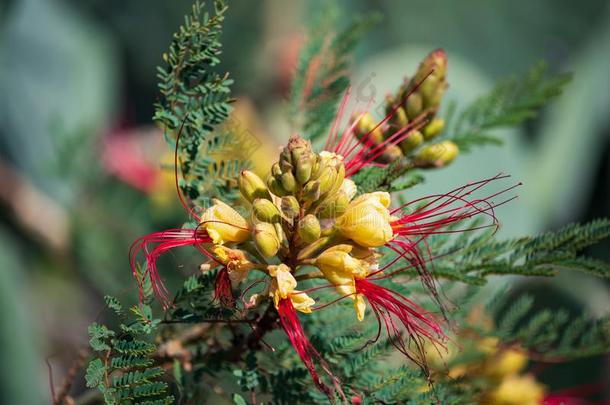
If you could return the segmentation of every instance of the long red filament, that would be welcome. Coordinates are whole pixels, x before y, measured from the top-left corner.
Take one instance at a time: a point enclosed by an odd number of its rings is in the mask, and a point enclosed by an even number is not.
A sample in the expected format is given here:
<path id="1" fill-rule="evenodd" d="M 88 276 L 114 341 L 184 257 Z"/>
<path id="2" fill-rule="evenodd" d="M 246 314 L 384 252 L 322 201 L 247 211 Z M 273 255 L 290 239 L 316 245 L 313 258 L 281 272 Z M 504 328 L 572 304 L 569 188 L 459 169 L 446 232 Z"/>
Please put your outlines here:
<path id="1" fill-rule="evenodd" d="M 422 84 L 434 71 L 433 67 L 422 79 L 418 82 L 392 107 L 391 111 L 368 132 L 358 139 L 354 136 L 354 130 L 363 115 L 362 113 L 338 138 L 339 124 L 344 113 L 351 91 L 351 87 L 347 90 L 342 100 L 325 145 L 325 150 L 336 153 L 344 157 L 346 169 L 346 178 L 351 176 L 367 165 L 383 166 L 383 164 L 376 163 L 375 160 L 384 153 L 386 147 L 399 144 L 417 130 L 421 129 L 426 124 L 425 113 L 415 120 L 400 128 L 378 145 L 373 138 L 375 131 L 390 120 L 404 103 Z"/>
<path id="2" fill-rule="evenodd" d="M 164 308 L 169 308 L 169 292 L 165 287 L 157 268 L 157 261 L 160 256 L 168 251 L 178 247 L 187 246 L 194 246 L 210 257 L 211 255 L 200 244 L 212 242 L 205 231 L 198 228 L 194 229 L 175 228 L 142 236 L 133 242 L 129 250 L 129 258 L 132 271 L 138 283 L 140 300 L 143 300 L 143 283 L 146 276 L 150 277 L 152 287 L 155 294 L 161 301 Z M 137 269 L 137 254 L 142 251 L 144 253 L 146 269 L 141 278 Z"/>
<path id="3" fill-rule="evenodd" d="M 400 352 L 428 373 L 425 354 L 426 341 L 434 346 L 438 345 L 442 346 L 442 342 L 446 337 L 442 329 L 429 313 L 401 294 L 376 284 L 366 279 L 356 279 L 356 292 L 365 296 L 377 318 L 380 324 L 384 325 L 390 341 Z"/>
<path id="4" fill-rule="evenodd" d="M 214 296 L 213 302 L 219 302 L 223 306 L 229 308 L 233 308 L 235 305 L 235 297 L 233 296 L 232 289 L 231 281 L 229 277 L 228 270 L 226 267 L 222 267 L 217 274 L 215 281 Z"/>
<path id="5" fill-rule="evenodd" d="M 333 402 L 334 396 L 333 391 L 321 379 L 316 369 L 316 364 L 323 370 L 332 381 L 335 388 L 346 403 L 346 398 L 340 386 L 339 380 L 332 372 L 328 364 L 320 354 L 313 346 L 305 334 L 295 309 L 294 308 L 291 301 L 288 297 L 287 299 L 281 299 L 278 304 L 278 310 L 279 318 L 285 332 L 294 348 L 308 370 L 317 388 L 321 391 Z"/>

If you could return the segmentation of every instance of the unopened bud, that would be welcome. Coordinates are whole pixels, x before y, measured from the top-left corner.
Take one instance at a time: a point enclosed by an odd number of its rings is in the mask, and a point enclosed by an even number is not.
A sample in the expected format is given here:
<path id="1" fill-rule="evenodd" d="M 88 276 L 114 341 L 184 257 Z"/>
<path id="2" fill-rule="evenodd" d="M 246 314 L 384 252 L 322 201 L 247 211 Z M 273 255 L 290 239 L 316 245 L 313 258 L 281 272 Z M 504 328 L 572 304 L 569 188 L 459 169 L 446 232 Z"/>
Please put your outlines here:
<path id="1" fill-rule="evenodd" d="M 319 189 L 320 195 L 324 195 L 326 193 L 331 190 L 335 183 L 337 173 L 336 173 L 335 169 L 331 168 L 332 167 L 327 166 L 324 170 L 320 177 L 318 181 L 320 185 Z"/>
<path id="2" fill-rule="evenodd" d="M 434 109 L 438 107 L 439 106 L 445 91 L 445 86 L 438 86 L 434 91 L 429 94 L 425 95 L 424 104 L 426 109 Z"/>
<path id="3" fill-rule="evenodd" d="M 291 154 L 288 148 L 284 148 L 280 154 L 279 164 L 283 164 L 281 163 L 286 164 L 286 163 L 291 164 L 292 160 Z"/>
<path id="4" fill-rule="evenodd" d="M 402 151 L 405 155 L 417 148 L 423 141 L 424 137 L 420 131 L 413 131 L 403 140 L 401 141 L 399 145 Z"/>
<path id="5" fill-rule="evenodd" d="M 262 255 L 266 257 L 272 257 L 277 253 L 280 247 L 280 241 L 276 232 L 274 225 L 266 222 L 260 222 L 255 225 L 253 235 L 253 239 L 257 248 Z"/>
<path id="6" fill-rule="evenodd" d="M 281 223 L 277 222 L 273 224 L 277 235 L 281 245 L 285 247 L 289 247 L 289 243 L 288 240 Z"/>
<path id="7" fill-rule="evenodd" d="M 257 219 L 264 222 L 275 223 L 281 221 L 281 216 L 279 210 L 275 204 L 269 200 L 265 199 L 256 199 L 253 203 L 253 211 Z"/>
<path id="8" fill-rule="evenodd" d="M 417 93 L 413 93 L 407 97 L 405 108 L 407 114 L 410 120 L 412 120 L 416 117 L 422 112 L 423 108 L 423 101 L 421 96 Z"/>
<path id="9" fill-rule="evenodd" d="M 274 177 L 278 177 L 281 176 L 282 172 L 279 162 L 277 162 L 272 165 L 271 172 Z"/>
<path id="10" fill-rule="evenodd" d="M 281 197 L 286 195 L 289 194 L 282 186 L 280 182 L 278 181 L 276 177 L 270 176 L 267 181 L 267 186 L 268 184 L 269 189 L 274 195 L 279 196 Z"/>
<path id="11" fill-rule="evenodd" d="M 295 175 L 296 179 L 301 185 L 305 184 L 309 180 L 311 176 L 313 163 L 312 154 L 307 154 L 309 155 L 304 155 L 299 158 L 296 162 L 296 168 Z"/>
<path id="12" fill-rule="evenodd" d="M 289 150 L 291 154 L 292 160 L 293 162 L 297 162 L 301 157 L 312 154 L 311 143 L 297 135 L 293 135 L 290 139 L 287 146 L 287 150 Z"/>
<path id="13" fill-rule="evenodd" d="M 453 141 L 444 141 L 437 144 L 430 145 L 423 148 L 417 155 L 415 160 L 422 165 L 437 167 L 442 167 L 453 161 L 459 153 L 459 148 Z"/>
<path id="14" fill-rule="evenodd" d="M 308 214 L 299 221 L 298 228 L 298 233 L 302 240 L 306 243 L 311 243 L 315 241 L 320 237 L 321 231 L 320 223 L 314 215 Z"/>
<path id="15" fill-rule="evenodd" d="M 294 167 L 292 163 L 282 160 L 279 163 L 282 173 L 290 173 L 292 172 Z"/>
<path id="16" fill-rule="evenodd" d="M 268 190 L 265 184 L 261 178 L 253 172 L 248 170 L 243 170 L 240 175 L 239 180 L 239 186 L 241 194 L 249 201 L 252 202 L 254 199 L 259 198 L 269 199 L 271 198 Z"/>
<path id="17" fill-rule="evenodd" d="M 290 172 L 285 172 L 281 175 L 280 179 L 282 187 L 289 193 L 293 193 L 296 191 L 297 185 L 296 181 L 292 173 Z"/>
<path id="18" fill-rule="evenodd" d="M 436 49 L 428 54 L 421 63 L 419 67 L 413 80 L 417 82 L 423 80 L 426 75 L 431 75 L 428 77 L 444 78 L 446 74 L 447 64 L 447 57 L 443 49 Z"/>
<path id="19" fill-rule="evenodd" d="M 334 195 L 329 196 L 325 202 L 321 206 L 317 214 L 323 219 L 336 218 L 342 215 L 346 210 L 349 204 L 349 199 L 347 195 L 343 192 L 339 192 Z"/>
<path id="20" fill-rule="evenodd" d="M 439 81 L 439 78 L 435 75 L 431 75 L 425 79 L 421 84 L 419 90 L 419 92 L 423 98 L 424 104 L 427 108 L 429 105 L 429 101 L 433 96 L 438 88 L 442 85 Z"/>
<path id="21" fill-rule="evenodd" d="M 378 126 L 373 117 L 367 112 L 362 115 L 358 121 L 355 131 L 355 134 L 357 138 L 366 142 L 370 141 L 379 144 L 383 142 L 383 133 L 380 126 Z"/>
<path id="22" fill-rule="evenodd" d="M 390 123 L 393 128 L 390 133 L 386 134 L 391 136 L 395 131 L 396 129 L 401 128 L 408 124 L 408 119 L 406 111 L 403 107 L 398 107 L 390 119 Z M 388 111 L 388 115 L 389 113 L 392 111 Z"/>
<path id="23" fill-rule="evenodd" d="M 300 211 L 300 207 L 297 199 L 293 196 L 286 196 L 281 198 L 281 211 L 287 218 L 292 219 L 298 216 Z"/>
<path id="24" fill-rule="evenodd" d="M 423 130 L 423 135 L 425 140 L 429 140 L 439 135 L 442 131 L 445 123 L 444 119 L 438 118 L 434 118 Z"/>
<path id="25" fill-rule="evenodd" d="M 305 201 L 309 201 L 311 202 L 315 201 L 319 199 L 321 194 L 320 191 L 320 187 L 321 183 L 320 180 L 314 180 L 316 181 L 311 181 L 306 184 L 303 190 L 303 198 Z"/>
<path id="26" fill-rule="evenodd" d="M 388 145 L 384 148 L 383 152 L 376 160 L 382 163 L 390 163 L 402 158 L 403 154 L 399 146 L 393 145 Z"/>

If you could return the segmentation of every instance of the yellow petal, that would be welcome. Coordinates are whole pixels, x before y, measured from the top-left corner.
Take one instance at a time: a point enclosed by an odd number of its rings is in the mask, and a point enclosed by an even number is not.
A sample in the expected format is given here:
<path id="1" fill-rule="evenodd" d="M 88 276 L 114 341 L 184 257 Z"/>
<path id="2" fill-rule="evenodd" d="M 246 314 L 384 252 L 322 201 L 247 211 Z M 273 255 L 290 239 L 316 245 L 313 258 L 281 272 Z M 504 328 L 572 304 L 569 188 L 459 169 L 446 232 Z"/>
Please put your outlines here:
<path id="1" fill-rule="evenodd" d="M 279 301 L 279 298 L 285 299 L 293 292 L 297 285 L 296 279 L 293 276 L 290 271 L 290 268 L 284 264 L 281 264 L 277 266 L 269 266 L 269 274 L 275 278 L 277 298 Z"/>
<path id="2" fill-rule="evenodd" d="M 315 301 L 305 293 L 295 290 L 290 296 L 293 305 L 296 310 L 305 313 L 312 313 L 312 307 L 315 303 Z"/>
<path id="3" fill-rule="evenodd" d="M 234 242 L 238 243 L 248 240 L 250 236 L 248 223 L 240 214 L 228 205 L 219 200 L 215 199 L 213 205 L 205 211 L 202 217 L 202 224 L 212 239 L 215 244 L 229 243 Z"/>
<path id="4" fill-rule="evenodd" d="M 356 294 L 354 297 L 354 305 L 357 315 L 359 321 L 363 321 L 365 313 L 366 305 L 364 298 L 361 294 Z"/>
<path id="5" fill-rule="evenodd" d="M 390 197 L 388 193 L 382 192 L 375 192 L 362 195 L 354 200 L 343 215 L 337 219 L 336 225 L 342 234 L 356 242 L 360 245 L 366 247 L 376 247 L 383 246 L 393 238 L 393 230 L 390 223 L 391 217 L 388 208 L 390 201 Z"/>

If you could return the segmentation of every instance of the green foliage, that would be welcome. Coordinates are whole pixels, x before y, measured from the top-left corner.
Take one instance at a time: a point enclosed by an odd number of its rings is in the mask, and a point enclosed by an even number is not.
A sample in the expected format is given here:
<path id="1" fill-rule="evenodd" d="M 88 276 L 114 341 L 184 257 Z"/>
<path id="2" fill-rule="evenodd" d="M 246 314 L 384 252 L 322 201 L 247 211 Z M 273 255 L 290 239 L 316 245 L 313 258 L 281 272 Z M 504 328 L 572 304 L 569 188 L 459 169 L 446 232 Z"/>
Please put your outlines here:
<path id="1" fill-rule="evenodd" d="M 313 388 L 310 374 L 281 331 L 272 305 L 249 309 L 247 301 L 251 293 L 267 294 L 268 290 L 253 274 L 243 284 L 254 289 L 246 296 L 236 295 L 236 306 L 226 309 L 213 299 L 218 270 L 202 271 L 188 278 L 174 296 L 171 308 L 159 319 L 152 308 L 152 282 L 140 266 L 136 271 L 143 282 L 144 302 L 125 310 L 117 298 L 105 296 L 106 304 L 121 321 L 115 331 L 96 322 L 89 327 L 90 344 L 95 353 L 86 370 L 87 387 L 99 389 L 107 404 L 174 404 L 165 370 L 172 369 L 181 403 L 202 403 L 217 395 L 238 405 L 259 404 L 328 403 L 327 397 Z M 221 51 L 220 37 L 226 6 L 223 1 L 216 1 L 210 15 L 198 1 L 176 35 L 164 59 L 168 66 L 159 69 L 161 100 L 156 106 L 155 120 L 164 128 L 168 141 L 173 144 L 180 134 L 178 149 L 179 167 L 184 176 L 179 185 L 189 198 L 201 205 L 214 196 L 229 201 L 238 194 L 234 179 L 248 161 L 230 154 L 240 146 L 240 136 L 226 123 L 231 107 L 229 75 L 217 73 Z M 349 298 L 300 318 L 309 339 L 340 380 L 341 387 L 352 402 L 360 398 L 364 404 L 470 404 L 482 388 L 464 381 L 439 378 L 432 385 L 430 376 L 404 359 L 386 335 L 381 321 L 370 315 L 357 323 Z M 465 283 L 468 294 L 461 308 L 452 314 L 459 327 L 479 328 L 465 319 L 489 276 L 498 274 L 553 275 L 560 269 L 575 269 L 610 278 L 609 264 L 579 255 L 585 247 L 610 236 L 610 220 L 599 220 L 583 225 L 571 225 L 558 231 L 498 242 L 492 231 L 432 235 L 426 242 L 435 259 L 430 267 L 436 278 Z M 318 140 L 328 129 L 334 117 L 340 97 L 347 90 L 350 60 L 355 44 L 376 20 L 376 16 L 358 18 L 338 30 L 339 16 L 328 10 L 311 26 L 297 66 L 290 102 L 293 121 L 309 139 Z M 501 291 L 486 300 L 488 314 L 498 320 L 496 331 L 480 331 L 482 335 L 498 336 L 504 345 L 518 344 L 534 355 L 563 360 L 608 351 L 609 325 L 607 320 L 590 321 L 586 316 L 573 317 L 564 310 L 534 309 L 534 300 L 526 296 L 507 304 Z M 521 123 L 557 94 L 570 78 L 566 75 L 548 77 L 542 64 L 522 78 L 509 80 L 461 111 L 445 135 L 465 151 L 477 144 L 500 142 L 490 133 L 494 128 Z M 353 176 L 360 193 L 378 191 L 399 192 L 424 181 L 414 161 L 402 159 L 383 167 L 366 168 Z M 379 282 L 430 310 L 436 309 L 420 284 L 415 270 L 403 269 L 403 277 Z M 337 296 L 333 290 L 316 291 L 316 303 L 330 302 Z M 313 279 L 303 288 L 319 286 Z"/>
<path id="2" fill-rule="evenodd" d="M 350 65 L 353 51 L 359 40 L 381 17 L 376 14 L 356 18 L 341 30 L 336 30 L 340 23 L 338 12 L 331 6 L 327 6 L 308 30 L 308 38 L 301 51 L 292 86 L 290 100 L 290 115 L 296 128 L 302 130 L 302 136 L 315 141 L 327 132 L 335 117 L 338 103 L 341 97 L 349 85 Z"/>
<path id="3" fill-rule="evenodd" d="M 498 319 L 498 327 L 490 333 L 498 336 L 504 344 L 509 345 L 515 343 L 528 351 L 533 359 L 541 361 L 562 362 L 573 360 L 579 358 L 604 354 L 610 350 L 610 318 L 606 317 L 596 320 L 590 319 L 587 315 L 571 316 L 568 311 L 562 309 L 556 310 L 546 309 L 534 310 L 534 298 L 528 295 L 523 295 L 509 304 L 501 306 L 496 305 L 490 314 Z"/>
<path id="4" fill-rule="evenodd" d="M 476 285 L 485 283 L 488 276 L 496 274 L 512 274 L 526 276 L 554 276 L 559 269 L 567 268 L 590 273 L 606 278 L 610 277 L 610 266 L 606 263 L 580 256 L 583 249 L 596 243 L 602 239 L 610 237 L 610 220 L 600 219 L 583 225 L 575 224 L 569 225 L 555 232 L 548 232 L 535 236 L 498 241 L 492 231 L 480 232 L 466 232 L 457 238 L 446 235 L 435 235 L 429 238 L 430 249 L 439 257 L 434 260 L 434 273 L 436 277 Z M 405 270 L 409 274 L 416 275 L 415 270 Z M 474 228 L 480 223 L 473 223 L 469 228 Z"/>
<path id="5" fill-rule="evenodd" d="M 106 326 L 94 323 L 89 326 L 89 333 L 90 339 L 89 343 L 92 349 L 96 351 L 105 351 L 111 348 L 104 342 L 109 338 L 115 335 L 114 331 L 109 330 Z"/>
<path id="6" fill-rule="evenodd" d="M 220 61 L 221 47 L 220 38 L 224 17 L 227 7 L 223 0 L 216 0 L 214 4 L 214 14 L 209 14 L 202 3 L 196 1 L 190 14 L 185 17 L 185 22 L 175 34 L 168 52 L 163 56 L 167 66 L 158 68 L 159 86 L 162 97 L 160 102 L 156 104 L 154 119 L 163 127 L 169 142 L 173 148 L 180 133 L 179 149 L 180 165 L 184 180 L 179 184 L 188 197 L 203 205 L 210 198 L 218 196 L 228 199 L 233 194 L 234 178 L 248 163 L 230 156 L 236 147 L 236 140 L 229 128 L 219 130 L 219 126 L 226 121 L 231 110 L 230 86 L 232 82 L 227 73 L 221 74 L 216 71 Z"/>
<path id="7" fill-rule="evenodd" d="M 448 137 L 458 145 L 461 151 L 466 152 L 478 145 L 493 144 L 501 144 L 502 140 L 491 134 L 492 130 L 502 127 L 515 126 L 537 115 L 537 110 L 556 97 L 561 94 L 562 89 L 572 79 L 570 74 L 548 75 L 546 63 L 540 62 L 522 77 L 514 77 L 497 84 L 490 93 L 479 98 L 460 112 L 455 120 L 448 120 L 452 123 L 446 131 Z"/>
<path id="8" fill-rule="evenodd" d="M 381 191 L 396 192 L 405 190 L 420 184 L 424 181 L 424 176 L 417 172 L 409 171 L 411 167 L 405 160 L 397 160 L 384 167 L 379 167 L 373 166 L 361 169 L 351 178 L 357 185 L 359 194 L 367 193 L 375 191 Z"/>
<path id="9" fill-rule="evenodd" d="M 152 312 L 147 305 L 133 307 L 131 312 L 135 315 L 135 319 L 130 324 L 120 323 L 121 333 L 109 329 L 105 326 L 94 323 L 89 327 L 90 345 L 94 351 L 99 352 L 99 356 L 92 359 L 87 368 L 86 375 L 87 387 L 96 388 L 102 393 L 107 404 L 174 404 L 174 397 L 168 393 L 169 387 L 168 383 L 162 380 L 165 374 L 165 369 L 154 365 L 154 357 L 158 351 L 156 345 L 148 341 L 148 336 L 153 334 L 161 320 L 152 318 Z M 105 296 L 107 306 L 115 312 L 119 317 L 123 318 L 121 310 L 122 305 L 115 297 Z"/>

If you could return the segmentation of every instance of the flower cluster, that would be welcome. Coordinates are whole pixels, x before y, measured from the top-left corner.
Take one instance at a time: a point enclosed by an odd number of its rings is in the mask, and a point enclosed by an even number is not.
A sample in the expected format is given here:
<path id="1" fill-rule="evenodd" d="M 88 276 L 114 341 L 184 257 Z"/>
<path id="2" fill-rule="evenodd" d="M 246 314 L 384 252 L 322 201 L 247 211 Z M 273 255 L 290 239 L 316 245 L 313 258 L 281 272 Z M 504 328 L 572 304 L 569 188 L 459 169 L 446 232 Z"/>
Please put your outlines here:
<path id="1" fill-rule="evenodd" d="M 315 153 L 310 143 L 296 135 L 292 137 L 265 179 L 250 171 L 243 171 L 238 181 L 248 214 L 244 216 L 223 201 L 217 200 L 200 215 L 189 209 L 198 226 L 194 229 L 174 229 L 145 236 L 135 241 L 131 253 L 132 268 L 136 276 L 137 254 L 142 251 L 146 260 L 146 270 L 155 291 L 166 307 L 171 304 L 156 267 L 156 259 L 168 250 L 182 246 L 193 246 L 206 256 L 208 264 L 205 268 L 220 268 L 216 278 L 215 297 L 222 305 L 233 306 L 236 301 L 232 291 L 246 281 L 260 275 L 266 283 L 266 291 L 256 299 L 259 304 L 267 299 L 296 351 L 310 372 L 317 387 L 332 397 L 332 391 L 318 374 L 321 369 L 332 382 L 338 393 L 343 396 L 339 382 L 326 362 L 309 341 L 296 313 L 308 314 L 329 304 L 317 305 L 314 289 L 299 288 L 304 280 L 319 279 L 336 290 L 339 299 L 345 298 L 353 301 L 356 322 L 364 320 L 369 310 L 385 330 L 389 339 L 399 351 L 426 370 L 425 347 L 444 342 L 443 319 L 424 309 L 405 295 L 381 285 L 380 281 L 410 269 L 416 269 L 424 286 L 442 307 L 428 263 L 433 259 L 433 253 L 426 249 L 426 239 L 433 234 L 474 229 L 458 225 L 479 214 L 491 219 L 485 226 L 497 226 L 493 209 L 507 201 L 494 202 L 495 198 L 511 188 L 475 199 L 473 195 L 491 182 L 507 176 L 498 176 L 457 188 L 446 193 L 415 200 L 393 208 L 390 194 L 382 191 L 360 194 L 350 177 L 366 166 L 384 164 L 380 158 L 389 148 L 402 148 L 411 137 L 431 136 L 439 122 L 421 119 L 431 114 L 445 87 L 443 68 L 414 78 L 415 83 L 402 89 L 402 99 L 380 123 L 359 134 L 369 116 L 363 113 L 340 132 L 338 118 L 331 131 L 325 149 Z M 389 121 L 389 126 L 382 138 L 377 139 L 375 132 Z M 416 96 L 421 100 L 419 109 L 407 100 Z M 345 101 L 340 107 L 339 118 L 345 108 Z M 436 52 L 436 60 L 445 58 Z M 398 119 L 401 114 L 409 119 Z"/>

